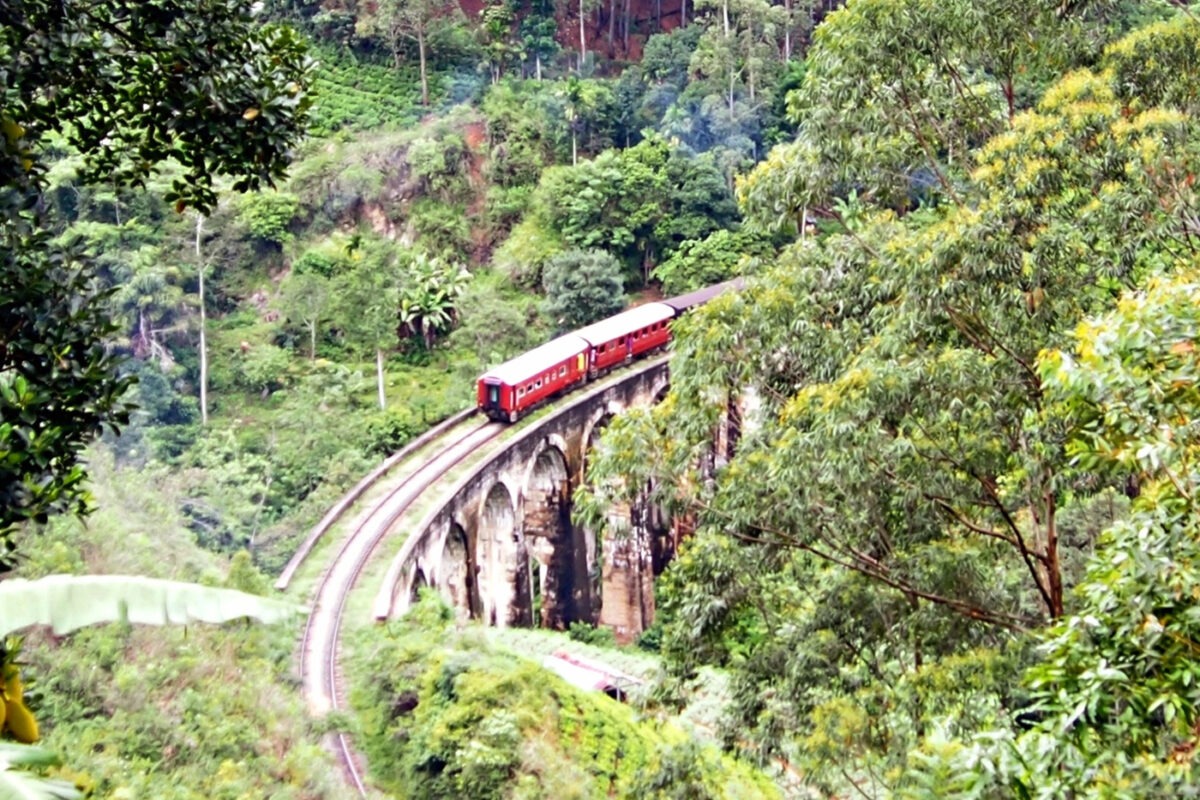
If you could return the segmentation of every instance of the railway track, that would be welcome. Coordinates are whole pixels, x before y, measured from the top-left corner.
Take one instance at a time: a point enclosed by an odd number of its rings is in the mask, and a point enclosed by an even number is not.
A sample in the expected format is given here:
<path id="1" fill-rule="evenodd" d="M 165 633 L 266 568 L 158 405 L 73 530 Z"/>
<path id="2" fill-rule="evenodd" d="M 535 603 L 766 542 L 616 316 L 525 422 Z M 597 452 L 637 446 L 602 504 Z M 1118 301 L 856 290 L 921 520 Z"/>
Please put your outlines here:
<path id="1" fill-rule="evenodd" d="M 312 714 L 318 717 L 347 707 L 340 669 L 340 639 L 350 595 L 372 561 L 373 555 L 392 527 L 413 507 L 425 491 L 511 426 L 485 420 L 472 408 L 444 421 L 392 456 L 363 479 L 334 506 L 310 532 L 280 576 L 275 588 L 306 593 L 310 611 L 298 655 L 302 692 Z M 345 734 L 329 734 L 325 743 L 341 764 L 347 784 L 354 787 L 357 797 L 369 797 L 363 761 Z M 312 570 L 303 567 L 321 541 L 335 535 L 341 536 L 332 553 L 322 557 L 327 565 L 308 592 L 299 587 L 314 578 Z M 583 400 L 612 381 L 623 379 L 626 370 L 618 370 L 574 398 Z M 635 371 L 656 366 L 661 359 L 639 361 Z M 302 570 L 308 577 L 297 579 Z"/>
<path id="2" fill-rule="evenodd" d="M 310 611 L 300 648 L 300 667 L 302 691 L 312 713 L 319 715 L 344 708 L 345 700 L 338 663 L 341 630 L 348 596 L 369 562 L 372 554 L 396 520 L 426 489 L 477 449 L 499 435 L 506 426 L 463 414 L 451 420 L 441 431 L 408 451 L 408 456 L 421 462 L 415 469 L 391 479 L 383 469 L 375 471 L 362 482 L 317 525 L 280 582 L 286 586 L 301 560 L 311 551 L 316 542 L 353 504 L 375 485 L 389 483 L 387 491 L 354 520 L 317 584 L 310 601 Z M 363 797 L 368 797 L 363 766 L 345 734 L 332 734 L 329 744 L 342 766 L 348 783 Z M 400 459 L 388 459 L 394 467 Z M 418 455 L 419 451 L 427 448 L 428 454 Z"/>

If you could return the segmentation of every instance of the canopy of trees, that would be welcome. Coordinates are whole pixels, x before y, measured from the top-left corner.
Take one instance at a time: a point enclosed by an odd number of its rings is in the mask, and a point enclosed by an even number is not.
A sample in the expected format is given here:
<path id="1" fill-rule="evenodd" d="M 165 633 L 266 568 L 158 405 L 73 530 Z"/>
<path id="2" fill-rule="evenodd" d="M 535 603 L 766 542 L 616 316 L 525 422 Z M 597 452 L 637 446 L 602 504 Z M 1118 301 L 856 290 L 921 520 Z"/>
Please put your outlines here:
<path id="1" fill-rule="evenodd" d="M 626 292 L 674 294 L 741 274 L 747 287 L 678 323 L 671 392 L 658 409 L 609 424 L 576 507 L 602 537 L 612 503 L 656 503 L 689 538 L 656 587 L 661 622 L 641 640 L 668 668 L 645 714 L 662 714 L 729 678 L 718 735 L 729 751 L 788 766 L 782 779 L 836 797 L 1174 796 L 1195 786 L 1195 388 L 1198 23 L 1168 4 L 910 0 L 490 3 L 471 19 L 434 0 L 357 3 L 269 0 L 261 18 L 221 0 L 92 3 L 24 1 L 1 7 L 0 171 L 0 537 L 19 546 L 0 559 L 26 576 L 109 567 L 143 547 L 142 572 L 211 580 L 232 551 L 239 583 L 279 566 L 312 519 L 377 459 L 468 402 L 473 379 L 487 365 L 623 306 Z M 428 647 L 447 622 L 435 608 L 424 622 L 370 639 L 358 711 L 382 780 L 425 794 L 743 796 L 761 785 L 703 746 L 664 743 L 563 691 L 547 705 L 539 672 L 478 648 Z M 300 711 L 285 725 L 223 725 L 194 712 L 211 696 L 255 721 L 287 708 L 289 648 L 240 629 L 201 633 L 169 652 L 142 633 L 94 632 L 28 644 L 29 673 L 46 677 L 25 696 L 51 741 L 96 777 L 96 793 L 144 793 L 169 785 L 173 798 L 331 795 Z M 87 455 L 106 502 L 87 531 L 45 517 L 88 503 L 80 450 L 107 422 L 121 425 Z M 230 190 L 269 188 L 291 158 L 293 177 L 276 190 L 230 199 Z M 575 763 L 555 748 L 576 740 L 600 743 Z M 106 470 L 127 488 L 103 493 Z M 156 522 L 129 527 L 152 504 Z M 144 691 L 143 673 L 167 678 Z"/>
<path id="2" fill-rule="evenodd" d="M 1107 786 L 1132 786 L 1127 797 L 1166 793 L 1193 774 L 1180 755 L 1194 746 L 1195 708 L 1182 684 L 1193 679 L 1172 653 L 1192 639 L 1169 626 L 1190 613 L 1172 608 L 1190 594 L 1191 452 L 1195 448 L 1192 369 L 1194 296 L 1197 128 L 1192 90 L 1200 25 L 1183 15 L 1112 42 L 1089 66 L 1050 77 L 1094 57 L 1076 46 L 1093 21 L 1059 11 L 989 7 L 986 27 L 1030 30 L 1028 51 L 972 33 L 977 7 L 863 2 L 836 11 L 818 30 L 804 83 L 791 104 L 801 136 L 772 155 L 740 185 L 744 209 L 759 228 L 796 230 L 805 210 L 837 221 L 842 233 L 793 243 L 746 291 L 721 298 L 679 325 L 671 395 L 659 408 L 615 421 L 591 470 L 595 488 L 580 495 L 585 520 L 601 526 L 608 502 L 638 500 L 646 493 L 699 528 L 667 580 L 664 652 L 681 677 L 707 662 L 728 665 L 738 677 L 729 723 L 749 748 L 797 757 L 829 792 L 900 793 L 905 797 L 1060 796 L 1049 785 L 1104 797 Z M 1049 658 L 1020 681 L 1030 644 L 1046 640 Z M 736 446 L 711 453 L 716 425 L 733 425 Z M 1016 736 L 1015 720 L 1027 705 L 1040 725 Z"/>
<path id="3" fill-rule="evenodd" d="M 129 382 L 115 375 L 116 358 L 103 341 L 115 329 L 93 281 L 94 268 L 81 250 L 52 241 L 42 194 L 47 185 L 45 154 L 57 134 L 82 155 L 85 178 L 114 186 L 141 185 L 169 159 L 181 167 L 167 198 L 178 205 L 207 209 L 215 203 L 214 175 L 230 174 L 238 189 L 253 189 L 282 176 L 287 153 L 301 131 L 309 101 L 303 88 L 310 66 L 301 41 L 287 28 L 262 24 L 239 4 L 215 0 L 200 5 L 161 0 L 97 4 L 30 1 L 6 4 L 0 11 L 0 57 L 7 66 L 0 81 L 3 98 L 0 173 L 0 326 L 5 332 L 0 357 L 0 538 L 20 519 L 44 519 L 48 511 L 84 508 L 86 498 L 77 453 L 102 425 L 120 423 L 127 413 L 123 397 Z"/>

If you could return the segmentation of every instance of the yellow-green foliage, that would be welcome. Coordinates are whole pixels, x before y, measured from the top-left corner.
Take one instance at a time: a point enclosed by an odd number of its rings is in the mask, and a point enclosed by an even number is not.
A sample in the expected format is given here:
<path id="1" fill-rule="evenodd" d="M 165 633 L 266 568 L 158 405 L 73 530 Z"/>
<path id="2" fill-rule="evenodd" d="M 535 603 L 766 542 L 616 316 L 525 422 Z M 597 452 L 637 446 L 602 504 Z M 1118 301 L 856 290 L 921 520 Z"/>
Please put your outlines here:
<path id="1" fill-rule="evenodd" d="M 690 740 L 680 731 L 638 720 L 633 710 L 600 694 L 580 692 L 525 658 L 490 648 L 476 632 L 453 633 L 437 600 L 426 600 L 417 610 L 415 618 L 362 633 L 353 701 L 361 716 L 364 746 L 376 780 L 404 798 L 585 798 L 629 797 L 762 798 L 778 796 L 767 777 Z M 686 785 L 687 795 L 676 794 Z"/>

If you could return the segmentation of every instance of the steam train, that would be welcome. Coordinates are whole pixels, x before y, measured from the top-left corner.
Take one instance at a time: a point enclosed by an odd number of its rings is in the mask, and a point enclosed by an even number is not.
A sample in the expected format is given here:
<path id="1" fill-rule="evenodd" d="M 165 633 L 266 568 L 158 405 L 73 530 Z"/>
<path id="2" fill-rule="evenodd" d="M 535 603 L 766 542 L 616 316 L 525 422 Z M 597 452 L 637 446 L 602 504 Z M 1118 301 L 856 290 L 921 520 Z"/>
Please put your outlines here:
<path id="1" fill-rule="evenodd" d="M 740 287 L 742 280 L 736 279 L 672 298 L 639 306 L 559 337 L 497 366 L 483 374 L 477 381 L 477 405 L 491 420 L 515 422 L 525 413 L 552 397 L 560 395 L 596 378 L 614 367 L 663 348 L 671 339 L 669 324 L 674 318 L 726 291 Z"/>

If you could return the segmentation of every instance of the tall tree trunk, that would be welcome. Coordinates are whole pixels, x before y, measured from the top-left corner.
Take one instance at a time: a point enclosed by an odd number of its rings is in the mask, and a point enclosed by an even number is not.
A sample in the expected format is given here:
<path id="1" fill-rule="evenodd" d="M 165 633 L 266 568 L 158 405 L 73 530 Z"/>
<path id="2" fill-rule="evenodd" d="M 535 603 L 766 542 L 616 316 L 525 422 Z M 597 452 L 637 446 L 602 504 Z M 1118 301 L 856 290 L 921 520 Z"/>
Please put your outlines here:
<path id="1" fill-rule="evenodd" d="M 577 136 L 576 132 L 572 129 L 572 165 L 577 167 Z"/>
<path id="2" fill-rule="evenodd" d="M 542 65 L 540 57 L 540 53 L 535 54 L 535 58 L 536 80 L 540 82 L 542 79 Z"/>
<path id="3" fill-rule="evenodd" d="M 584 64 L 586 57 L 585 22 L 585 9 L 584 0 L 579 0 L 579 31 L 580 51 L 578 68 L 578 72 L 582 75 Z"/>
<path id="4" fill-rule="evenodd" d="M 377 347 L 376 352 L 377 381 L 378 397 L 379 406 L 381 410 L 386 410 L 386 402 L 384 382 L 384 366 L 383 353 L 382 349 Z"/>
<path id="5" fill-rule="evenodd" d="M 734 111 L 734 99 L 736 71 L 736 58 L 731 58 L 729 84 L 729 94 L 728 98 L 729 108 L 732 118 Z M 725 40 L 728 41 L 731 35 L 729 12 L 729 0 L 724 0 L 722 7 L 723 30 Z M 732 48 L 730 48 L 730 55 L 733 56 Z"/>
<path id="6" fill-rule="evenodd" d="M 390 26 L 387 32 L 389 47 L 393 56 L 394 69 L 398 70 L 402 67 L 400 42 L 401 38 L 401 34 L 398 28 Z"/>
<path id="7" fill-rule="evenodd" d="M 687 16 L 686 12 L 687 0 L 681 0 L 681 28 L 687 28 Z"/>
<path id="8" fill-rule="evenodd" d="M 200 406 L 202 426 L 206 426 L 208 421 L 207 394 L 208 368 L 206 341 L 205 287 L 204 282 L 205 265 L 202 259 L 201 248 L 201 241 L 204 217 L 197 214 L 195 245 L 195 251 L 198 262 L 200 325 L 199 346 L 200 388 Z"/>
<path id="9" fill-rule="evenodd" d="M 424 31 L 419 31 L 417 36 L 419 55 L 419 67 L 421 83 L 422 101 L 422 105 L 429 106 L 429 95 L 427 75 L 426 56 L 426 44 Z"/>
<path id="10" fill-rule="evenodd" d="M 138 331 L 136 343 L 134 349 L 135 355 L 142 358 L 150 349 L 150 335 L 147 326 L 145 312 L 145 308 L 139 308 L 138 313 Z"/>
<path id="11" fill-rule="evenodd" d="M 1046 528 L 1046 554 L 1045 565 L 1047 576 L 1047 583 L 1050 602 L 1049 612 L 1053 619 L 1061 618 L 1065 611 L 1062 578 L 1062 573 L 1058 549 L 1058 539 L 1056 517 L 1056 500 L 1052 490 L 1046 490 L 1044 498 L 1045 502 Z"/>
<path id="12" fill-rule="evenodd" d="M 626 56 L 628 57 L 630 32 L 631 0 L 624 0 L 623 7 L 623 18 L 622 22 L 623 28 L 623 45 Z"/>
<path id="13" fill-rule="evenodd" d="M 617 16 L 616 10 L 617 0 L 610 0 L 609 5 L 609 20 L 607 36 L 607 40 L 610 46 L 610 54 L 611 52 L 611 47 L 614 41 L 615 23 Z"/>
<path id="14" fill-rule="evenodd" d="M 783 62 L 786 63 L 791 59 L 792 45 L 791 35 L 792 29 L 792 16 L 793 10 L 792 6 L 793 0 L 784 0 L 784 4 L 786 15 L 786 20 L 784 30 Z"/>
<path id="15" fill-rule="evenodd" d="M 310 361 L 315 361 L 315 350 L 316 332 L 318 320 L 314 315 L 314 318 L 309 321 L 310 337 Z"/>

